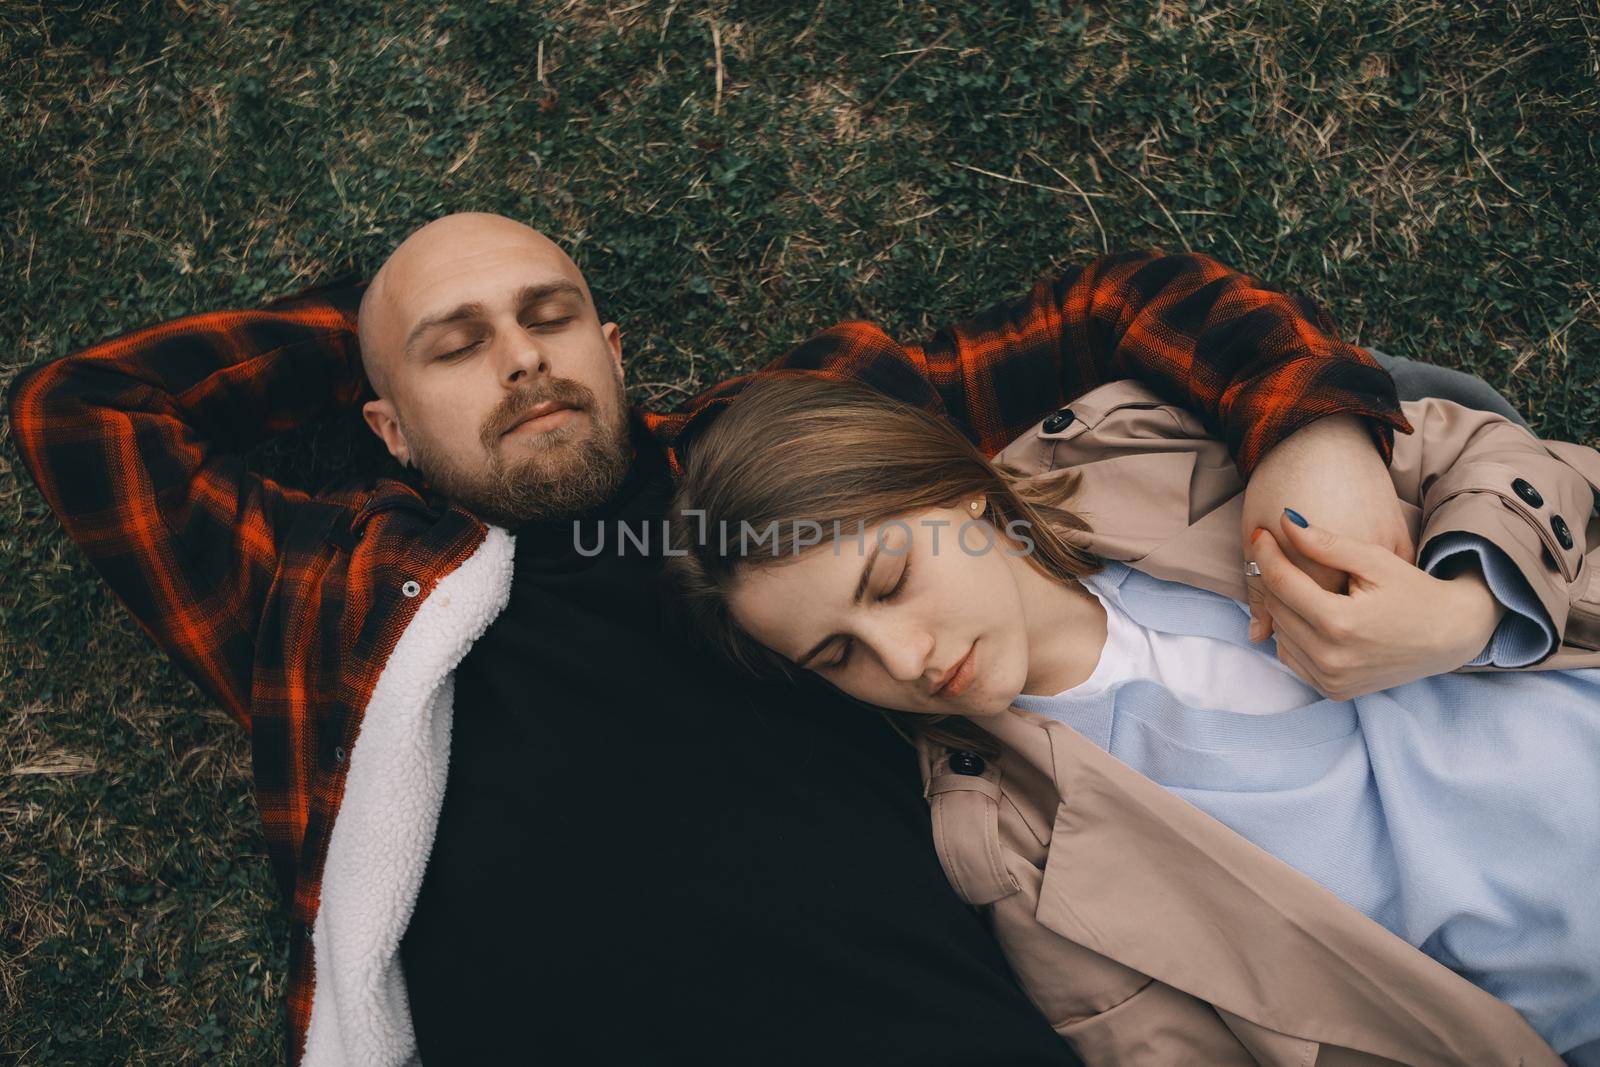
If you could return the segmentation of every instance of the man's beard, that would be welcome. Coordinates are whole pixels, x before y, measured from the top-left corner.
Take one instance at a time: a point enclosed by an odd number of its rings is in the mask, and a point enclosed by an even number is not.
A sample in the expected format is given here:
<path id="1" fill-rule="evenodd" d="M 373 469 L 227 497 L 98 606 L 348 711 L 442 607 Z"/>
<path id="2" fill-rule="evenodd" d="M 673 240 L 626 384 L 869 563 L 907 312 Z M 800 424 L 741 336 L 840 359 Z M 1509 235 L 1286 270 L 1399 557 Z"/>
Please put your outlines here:
<path id="1" fill-rule="evenodd" d="M 487 474 L 463 473 L 421 441 L 409 439 L 413 462 L 431 486 L 493 524 L 510 527 L 529 521 L 574 518 L 594 509 L 613 497 L 627 473 L 631 456 L 625 395 L 619 382 L 611 404 L 603 411 L 593 391 L 572 379 L 548 379 L 544 387 L 512 399 L 505 414 L 492 419 L 482 439 L 493 463 Z M 521 414 L 535 405 L 552 399 L 581 409 L 578 415 L 563 425 L 539 434 L 526 455 L 507 464 L 503 430 Z"/>

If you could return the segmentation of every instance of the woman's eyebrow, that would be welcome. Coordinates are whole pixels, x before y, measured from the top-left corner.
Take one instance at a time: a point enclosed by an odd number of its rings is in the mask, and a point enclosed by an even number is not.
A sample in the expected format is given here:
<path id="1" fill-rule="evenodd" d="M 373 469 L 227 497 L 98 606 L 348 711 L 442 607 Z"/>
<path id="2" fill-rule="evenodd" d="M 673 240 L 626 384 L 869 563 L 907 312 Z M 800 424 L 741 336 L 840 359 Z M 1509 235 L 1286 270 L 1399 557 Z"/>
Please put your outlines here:
<path id="1" fill-rule="evenodd" d="M 880 537 L 866 559 L 852 597 L 852 605 L 859 604 L 865 593 L 875 561 L 883 547 L 883 542 Z M 815 645 L 801 657 L 795 661 L 796 666 L 803 667 L 816 656 L 833 640 L 836 635 L 830 634 Z"/>

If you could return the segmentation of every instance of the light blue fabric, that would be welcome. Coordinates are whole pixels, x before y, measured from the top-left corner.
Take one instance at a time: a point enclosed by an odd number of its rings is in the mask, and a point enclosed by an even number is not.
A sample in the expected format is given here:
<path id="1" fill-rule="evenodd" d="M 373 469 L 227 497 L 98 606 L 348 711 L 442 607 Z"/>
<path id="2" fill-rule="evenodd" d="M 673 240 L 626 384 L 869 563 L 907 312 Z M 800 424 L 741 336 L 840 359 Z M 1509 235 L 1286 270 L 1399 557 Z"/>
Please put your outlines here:
<path id="1" fill-rule="evenodd" d="M 1573 1065 L 1600 1063 L 1600 670 L 1446 674 L 1349 701 L 1319 700 L 1302 708 L 1266 715 L 1187 707 L 1158 683 L 1136 679 L 1077 705 L 1024 695 L 1016 705 L 1060 719 L 1110 753 L 1315 880 L 1408 942 L 1512 1005 Z M 1249 643 L 1247 609 L 1224 596 L 1157 579 L 1113 562 L 1088 582 L 1115 592 L 1133 620 L 1155 631 L 1210 636 L 1275 657 L 1275 642 Z"/>
<path id="2" fill-rule="evenodd" d="M 1553 622 L 1524 577 L 1502 550 L 1480 536 L 1455 530 L 1435 537 L 1425 545 L 1417 560 L 1419 568 L 1434 575 L 1445 562 L 1463 553 L 1476 555 L 1491 592 L 1508 610 L 1484 650 L 1465 665 L 1472 666 L 1522 667 L 1540 661 L 1555 651 L 1558 640 Z"/>

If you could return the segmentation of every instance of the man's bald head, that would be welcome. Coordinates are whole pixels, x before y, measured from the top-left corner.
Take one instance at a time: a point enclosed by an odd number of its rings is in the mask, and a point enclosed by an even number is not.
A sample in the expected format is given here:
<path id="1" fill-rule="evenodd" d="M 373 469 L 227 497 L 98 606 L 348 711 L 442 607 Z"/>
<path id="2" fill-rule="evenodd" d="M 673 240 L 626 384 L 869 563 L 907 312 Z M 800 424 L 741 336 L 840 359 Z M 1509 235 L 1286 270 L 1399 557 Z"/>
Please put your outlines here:
<path id="1" fill-rule="evenodd" d="M 475 254 L 494 247 L 525 248 L 530 258 L 559 264 L 593 305 L 587 283 L 578 267 L 561 248 L 538 230 L 504 216 L 479 212 L 462 212 L 443 216 L 416 229 L 401 242 L 376 272 L 364 293 L 358 312 L 358 341 L 364 370 L 379 398 L 392 396 L 393 377 L 389 372 L 397 356 L 402 355 L 409 324 L 407 312 L 419 313 L 415 305 L 420 287 L 441 271 L 459 271 L 470 264 Z"/>
<path id="2" fill-rule="evenodd" d="M 606 499 L 620 482 L 628 461 L 627 405 L 622 382 L 620 330 L 614 322 L 601 324 L 586 280 L 572 259 L 550 239 L 520 222 L 487 213 L 458 213 L 431 222 L 406 237 L 374 275 L 358 310 L 358 335 L 364 370 L 378 397 L 362 408 L 368 424 L 400 462 L 415 466 L 438 489 L 492 521 L 509 524 L 537 517 L 580 513 Z"/>

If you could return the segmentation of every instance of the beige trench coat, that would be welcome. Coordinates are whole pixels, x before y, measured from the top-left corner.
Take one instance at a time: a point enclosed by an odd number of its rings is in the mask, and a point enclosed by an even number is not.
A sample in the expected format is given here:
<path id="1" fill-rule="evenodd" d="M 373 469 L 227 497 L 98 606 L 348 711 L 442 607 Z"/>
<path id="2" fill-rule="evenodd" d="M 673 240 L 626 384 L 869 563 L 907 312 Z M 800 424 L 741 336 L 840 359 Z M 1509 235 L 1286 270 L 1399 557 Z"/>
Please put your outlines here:
<path id="1" fill-rule="evenodd" d="M 1021 984 L 1057 1030 L 1089 1064 L 1321 1067 L 1513 1064 L 1559 1066 L 1561 1061 L 1514 1010 L 1401 940 L 1311 880 L 1060 724 L 1015 707 L 986 725 L 1002 747 L 998 758 L 978 759 L 918 741 L 938 853 L 954 888 L 967 902 L 984 907 Z M 1563 635 L 1562 648 L 1531 670 L 1600 665 L 1600 453 L 1580 445 L 1541 441 L 1499 416 L 1432 399 L 1402 405 L 1416 433 L 1397 436 L 1391 471 L 1417 545 L 1451 529 L 1480 533 L 1507 552 Z M 1163 402 L 1138 383 L 1117 381 L 1073 402 L 1071 424 L 1048 433 L 1041 422 L 995 458 L 1025 473 L 1075 466 L 1083 478 L 1074 506 L 1095 528 L 1083 541 L 1095 552 L 1151 574 L 1245 599 L 1239 544 L 1243 485 L 1226 451 L 1188 412 Z"/>

